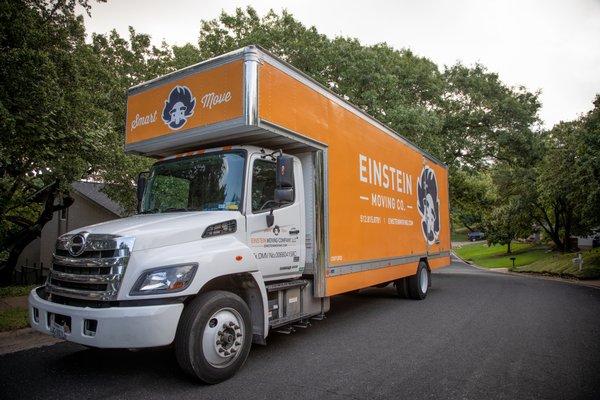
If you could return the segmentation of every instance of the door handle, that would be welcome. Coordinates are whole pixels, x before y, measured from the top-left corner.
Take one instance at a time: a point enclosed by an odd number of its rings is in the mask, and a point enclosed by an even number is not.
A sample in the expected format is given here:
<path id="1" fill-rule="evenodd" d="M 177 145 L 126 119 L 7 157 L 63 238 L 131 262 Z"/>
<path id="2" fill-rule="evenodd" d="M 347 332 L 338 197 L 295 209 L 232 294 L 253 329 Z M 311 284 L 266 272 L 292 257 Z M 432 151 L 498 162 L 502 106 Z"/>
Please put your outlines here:
<path id="1" fill-rule="evenodd" d="M 299 234 L 300 231 L 297 229 L 293 229 L 295 230 L 290 230 L 289 233 L 291 235 L 295 235 Z"/>

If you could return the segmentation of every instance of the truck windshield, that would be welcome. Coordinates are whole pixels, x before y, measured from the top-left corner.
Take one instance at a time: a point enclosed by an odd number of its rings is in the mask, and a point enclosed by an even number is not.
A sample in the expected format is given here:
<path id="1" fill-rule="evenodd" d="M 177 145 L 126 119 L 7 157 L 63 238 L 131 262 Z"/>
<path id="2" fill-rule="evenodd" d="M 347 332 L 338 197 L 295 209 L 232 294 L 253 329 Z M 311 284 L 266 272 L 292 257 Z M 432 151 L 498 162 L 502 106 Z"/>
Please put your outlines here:
<path id="1" fill-rule="evenodd" d="M 241 206 L 245 159 L 245 152 L 241 151 L 223 153 L 207 154 L 162 162 L 155 165 L 151 170 L 144 194 L 141 209 L 141 213 L 152 213 L 186 211 L 206 211 L 239 210 Z"/>

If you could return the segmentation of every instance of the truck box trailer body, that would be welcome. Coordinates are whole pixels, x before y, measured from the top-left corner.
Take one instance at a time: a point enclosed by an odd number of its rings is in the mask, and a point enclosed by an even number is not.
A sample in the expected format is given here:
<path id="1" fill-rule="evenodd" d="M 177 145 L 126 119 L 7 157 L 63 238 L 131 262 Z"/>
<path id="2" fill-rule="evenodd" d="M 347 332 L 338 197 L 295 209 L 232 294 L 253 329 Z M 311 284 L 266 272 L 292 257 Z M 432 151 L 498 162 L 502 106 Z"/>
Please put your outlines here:
<path id="1" fill-rule="evenodd" d="M 29 297 L 32 327 L 92 347 L 151 347 L 175 343 L 177 357 L 184 370 L 206 382 L 217 382 L 231 376 L 244 363 L 252 340 L 263 344 L 270 329 L 286 329 L 293 324 L 305 326 L 308 318 L 321 315 L 329 309 L 329 296 L 393 282 L 400 296 L 423 299 L 430 284 L 430 270 L 450 264 L 448 177 L 445 165 L 288 64 L 256 46 L 249 46 L 131 88 L 128 94 L 125 150 L 159 159 L 146 178 L 139 179 L 140 214 L 70 232 L 58 239 L 52 272 L 46 285 L 33 291 Z"/>

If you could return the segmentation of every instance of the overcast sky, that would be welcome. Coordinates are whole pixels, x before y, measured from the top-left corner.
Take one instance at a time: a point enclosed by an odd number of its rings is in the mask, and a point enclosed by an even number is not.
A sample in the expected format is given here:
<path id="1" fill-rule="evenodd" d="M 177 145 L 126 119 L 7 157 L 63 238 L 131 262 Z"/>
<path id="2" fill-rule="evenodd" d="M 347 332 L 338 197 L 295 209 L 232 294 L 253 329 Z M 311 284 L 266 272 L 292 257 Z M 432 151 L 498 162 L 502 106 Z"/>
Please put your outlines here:
<path id="1" fill-rule="evenodd" d="M 541 90 L 542 111 L 540 115 L 547 128 L 562 120 L 570 120 L 591 109 L 594 95 L 600 92 L 600 0 L 520 0 L 512 1 L 453 0 L 387 1 L 300 0 L 274 1 L 268 0 L 250 1 L 226 0 L 220 1 L 178 0 L 109 0 L 108 4 L 94 4 L 91 19 L 85 18 L 88 32 L 106 33 L 114 28 L 125 36 L 130 24 L 136 31 L 150 34 L 157 45 L 163 40 L 171 44 L 197 43 L 201 19 L 216 19 L 222 10 L 230 12 L 250 4 L 262 15 L 272 8 L 277 11 L 285 8 L 304 24 L 316 26 L 319 31 L 331 37 L 340 36 L 356 37 L 366 44 L 385 42 L 398 49 L 409 48 L 419 55 L 430 58 L 442 67 L 460 61 L 467 64 L 479 62 L 498 73 L 503 81 L 511 85 L 523 85 L 532 91 Z"/>

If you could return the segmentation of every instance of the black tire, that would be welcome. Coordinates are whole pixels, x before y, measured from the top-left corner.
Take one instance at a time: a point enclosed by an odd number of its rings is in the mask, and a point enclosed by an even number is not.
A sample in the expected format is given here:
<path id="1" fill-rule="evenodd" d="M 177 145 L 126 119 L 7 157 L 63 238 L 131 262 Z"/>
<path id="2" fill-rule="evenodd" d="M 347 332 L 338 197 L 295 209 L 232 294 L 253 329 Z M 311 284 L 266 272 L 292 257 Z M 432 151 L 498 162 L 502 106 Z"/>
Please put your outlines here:
<path id="1" fill-rule="evenodd" d="M 415 275 L 405 278 L 407 280 L 408 296 L 410 299 L 417 300 L 422 300 L 426 298 L 428 290 L 430 286 L 430 272 L 427 265 L 424 261 L 420 261 Z M 426 282 L 422 281 L 426 278 Z"/>
<path id="2" fill-rule="evenodd" d="M 397 293 L 399 297 L 404 299 L 408 298 L 408 291 L 407 278 L 404 278 L 394 281 L 394 285 L 396 289 Z"/>
<path id="3" fill-rule="evenodd" d="M 225 380 L 233 376 L 243 365 L 251 348 L 252 338 L 252 328 L 250 311 L 246 303 L 238 295 L 225 291 L 211 291 L 200 295 L 186 305 L 180 319 L 175 340 L 175 351 L 177 360 L 181 368 L 189 375 L 205 383 L 214 384 Z M 235 310 L 241 319 L 240 323 L 243 327 L 243 341 L 232 357 L 229 364 L 221 366 L 214 366 L 206 357 L 203 345 L 203 337 L 210 321 L 216 320 L 214 316 L 222 310 Z"/>

